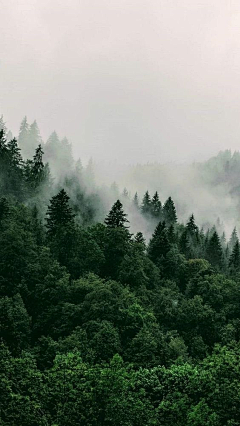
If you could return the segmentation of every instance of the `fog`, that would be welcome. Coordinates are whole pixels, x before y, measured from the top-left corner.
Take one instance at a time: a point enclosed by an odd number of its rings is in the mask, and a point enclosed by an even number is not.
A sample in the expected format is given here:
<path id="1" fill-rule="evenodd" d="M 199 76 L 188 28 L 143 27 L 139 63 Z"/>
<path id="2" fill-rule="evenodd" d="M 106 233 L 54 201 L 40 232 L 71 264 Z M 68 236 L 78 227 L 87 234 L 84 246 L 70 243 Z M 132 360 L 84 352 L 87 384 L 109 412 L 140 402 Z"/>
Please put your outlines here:
<path id="1" fill-rule="evenodd" d="M 240 5 L 238 1 L 214 0 L 129 0 L 72 0 L 67 3 L 61 0 L 42 1 L 30 0 L 1 0 L 0 57 L 0 110 L 12 131 L 17 135 L 20 122 L 25 114 L 31 123 L 36 118 L 45 140 L 55 128 L 63 138 L 66 134 L 72 143 L 75 157 L 79 156 L 85 161 L 92 157 L 99 162 L 103 161 L 127 164 L 154 162 L 186 162 L 205 159 L 223 149 L 239 149 L 240 131 L 240 87 L 239 83 L 240 63 Z"/>

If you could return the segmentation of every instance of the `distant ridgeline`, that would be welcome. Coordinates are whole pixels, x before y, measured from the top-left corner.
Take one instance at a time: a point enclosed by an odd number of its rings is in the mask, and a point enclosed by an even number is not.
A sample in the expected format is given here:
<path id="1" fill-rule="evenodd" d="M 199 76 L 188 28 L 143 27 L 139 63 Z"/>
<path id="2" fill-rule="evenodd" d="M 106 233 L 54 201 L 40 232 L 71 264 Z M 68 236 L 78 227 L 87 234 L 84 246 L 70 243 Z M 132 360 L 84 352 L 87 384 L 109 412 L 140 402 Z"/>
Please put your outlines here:
<path id="1" fill-rule="evenodd" d="M 70 145 L 65 138 L 61 142 L 54 131 L 46 144 L 41 142 L 36 122 L 29 127 L 25 118 L 21 125 L 18 143 L 7 130 L 2 118 L 0 134 L 0 405 L 0 423 L 4 426 L 117 426 L 225 426 L 240 425 L 240 370 L 239 366 L 240 340 L 240 251 L 237 230 L 233 230 L 229 242 L 217 227 L 200 230 L 192 213 L 185 225 L 178 222 L 174 201 L 170 196 L 162 205 L 157 191 L 152 197 L 147 190 L 140 203 L 137 192 L 132 200 L 126 189 L 120 195 L 116 183 L 108 188 L 96 188 L 91 161 L 86 168 L 73 160 Z M 151 237 L 147 243 L 142 227 L 153 230 Z M 112 206 L 107 214 L 106 206 L 113 197 Z M 132 219 L 139 228 L 133 234 Z M 67 165 L 66 172 L 62 173 L 62 164 Z M 233 173 L 230 166 L 224 173 Z"/>

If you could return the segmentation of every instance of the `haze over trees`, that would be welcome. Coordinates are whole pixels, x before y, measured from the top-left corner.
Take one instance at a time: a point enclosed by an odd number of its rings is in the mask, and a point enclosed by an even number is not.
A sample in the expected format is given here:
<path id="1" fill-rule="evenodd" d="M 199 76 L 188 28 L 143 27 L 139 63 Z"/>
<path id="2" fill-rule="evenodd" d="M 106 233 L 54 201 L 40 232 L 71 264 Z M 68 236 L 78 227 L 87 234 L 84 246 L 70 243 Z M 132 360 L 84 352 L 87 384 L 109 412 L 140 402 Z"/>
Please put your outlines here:
<path id="1" fill-rule="evenodd" d="M 0 123 L 0 340 L 0 419 L 3 426 L 79 425 L 86 426 L 113 425 L 130 426 L 223 426 L 240 424 L 239 392 L 240 388 L 239 354 L 240 346 L 240 252 L 237 222 L 226 237 L 219 221 L 203 228 L 198 224 L 193 210 L 184 223 L 179 218 L 178 206 L 171 193 L 162 199 L 157 189 L 132 196 L 127 188 L 121 194 L 117 185 L 110 182 L 107 188 L 96 186 L 93 161 L 86 166 L 73 159 L 69 142 L 53 133 L 44 145 L 37 124 L 28 125 L 26 117 L 22 122 L 18 140 L 10 137 L 2 116 Z M 214 168 L 210 174 L 212 181 L 218 181 L 220 172 Z"/>

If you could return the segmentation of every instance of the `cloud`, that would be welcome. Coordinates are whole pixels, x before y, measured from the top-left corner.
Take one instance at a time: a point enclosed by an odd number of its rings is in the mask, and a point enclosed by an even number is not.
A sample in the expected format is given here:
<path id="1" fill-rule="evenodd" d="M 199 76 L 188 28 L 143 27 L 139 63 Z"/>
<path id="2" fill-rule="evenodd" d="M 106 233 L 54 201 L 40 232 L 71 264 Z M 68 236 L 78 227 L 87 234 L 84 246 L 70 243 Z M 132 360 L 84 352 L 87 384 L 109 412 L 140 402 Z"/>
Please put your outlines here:
<path id="1" fill-rule="evenodd" d="M 45 139 L 54 128 L 62 135 L 67 135 L 73 143 L 76 156 L 87 158 L 92 156 L 98 160 L 117 160 L 121 163 L 155 161 L 183 161 L 207 157 L 224 148 L 238 149 L 239 145 L 240 124 L 239 120 L 240 92 L 239 82 L 240 62 L 239 52 L 240 44 L 240 5 L 236 2 L 208 0 L 153 0 L 143 1 L 71 0 L 68 4 L 64 1 L 3 0 L 2 10 L 0 46 L 1 56 L 0 79 L 0 109 L 16 135 L 21 118 L 26 114 L 30 121 L 36 118 Z"/>

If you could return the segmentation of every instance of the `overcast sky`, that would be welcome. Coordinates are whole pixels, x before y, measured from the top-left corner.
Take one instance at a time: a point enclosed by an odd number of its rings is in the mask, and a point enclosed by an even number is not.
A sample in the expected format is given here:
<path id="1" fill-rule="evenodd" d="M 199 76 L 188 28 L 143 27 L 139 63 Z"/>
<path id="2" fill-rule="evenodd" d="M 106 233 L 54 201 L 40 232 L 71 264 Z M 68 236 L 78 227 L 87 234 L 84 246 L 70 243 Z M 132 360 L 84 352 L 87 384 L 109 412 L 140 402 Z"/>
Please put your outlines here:
<path id="1" fill-rule="evenodd" d="M 66 135 L 73 144 L 75 153 L 85 159 L 91 156 L 96 160 L 117 160 L 121 162 L 184 161 L 206 158 L 222 149 L 240 149 L 240 1 L 233 0 L 68 0 L 0 0 L 1 12 L 0 37 L 0 111 L 15 135 L 25 114 L 30 121 L 37 120 L 45 140 L 54 129 L 62 136 Z"/>

